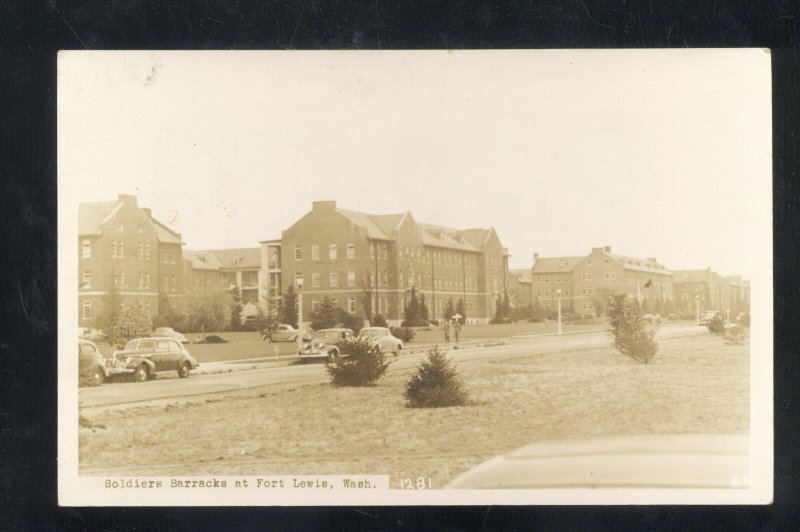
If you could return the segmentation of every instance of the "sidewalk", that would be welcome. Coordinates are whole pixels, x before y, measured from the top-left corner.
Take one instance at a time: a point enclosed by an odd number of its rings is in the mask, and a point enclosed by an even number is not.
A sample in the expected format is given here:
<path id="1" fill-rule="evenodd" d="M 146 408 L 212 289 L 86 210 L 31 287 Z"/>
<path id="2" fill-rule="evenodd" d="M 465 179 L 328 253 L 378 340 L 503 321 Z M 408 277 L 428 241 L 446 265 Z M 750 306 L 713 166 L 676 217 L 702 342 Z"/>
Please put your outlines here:
<path id="1" fill-rule="evenodd" d="M 245 370 L 260 369 L 274 367 L 282 367 L 291 365 L 299 359 L 296 355 L 278 356 L 254 358 L 214 362 L 201 363 L 196 373 L 201 374 L 214 374 Z M 413 354 L 427 351 L 437 345 L 441 348 L 449 350 L 457 348 L 462 349 L 474 347 L 492 346 L 505 344 L 512 339 L 524 339 L 553 336 L 558 336 L 557 332 L 528 335 L 517 335 L 509 337 L 493 337 L 465 340 L 458 343 L 453 342 L 445 343 L 408 344 L 400 355 Z M 595 333 L 605 331 L 605 329 L 585 330 L 565 332 L 561 336 Z"/>

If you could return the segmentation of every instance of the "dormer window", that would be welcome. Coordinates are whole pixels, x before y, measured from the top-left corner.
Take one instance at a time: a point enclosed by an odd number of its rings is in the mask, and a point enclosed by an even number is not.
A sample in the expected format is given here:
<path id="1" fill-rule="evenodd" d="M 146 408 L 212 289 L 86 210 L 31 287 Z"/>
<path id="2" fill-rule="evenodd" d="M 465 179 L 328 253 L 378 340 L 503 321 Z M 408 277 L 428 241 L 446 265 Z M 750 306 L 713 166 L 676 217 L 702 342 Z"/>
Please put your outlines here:
<path id="1" fill-rule="evenodd" d="M 243 257 L 241 256 L 235 256 L 233 262 L 235 266 L 238 266 L 241 262 L 243 259 Z"/>

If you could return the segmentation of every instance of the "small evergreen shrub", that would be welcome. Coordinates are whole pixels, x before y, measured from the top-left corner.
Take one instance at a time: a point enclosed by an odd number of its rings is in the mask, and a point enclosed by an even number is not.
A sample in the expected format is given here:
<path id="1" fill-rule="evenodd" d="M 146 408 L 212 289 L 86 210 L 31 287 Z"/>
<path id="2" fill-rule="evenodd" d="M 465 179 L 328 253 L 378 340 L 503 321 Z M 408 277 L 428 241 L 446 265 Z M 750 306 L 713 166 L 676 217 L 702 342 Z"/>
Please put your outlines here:
<path id="1" fill-rule="evenodd" d="M 350 341 L 343 341 L 337 344 L 343 355 L 332 361 L 326 362 L 326 368 L 330 376 L 332 384 L 337 387 L 346 386 L 359 387 L 372 385 L 382 377 L 388 368 L 389 364 L 384 355 L 379 349 L 374 349 L 370 340 L 363 338 Z"/>
<path id="2" fill-rule="evenodd" d="M 387 322 L 385 318 L 382 314 L 375 314 L 370 321 L 371 326 L 376 327 L 388 327 Z"/>
<path id="3" fill-rule="evenodd" d="M 415 331 L 408 327 L 391 327 L 390 330 L 391 334 L 405 343 L 410 342 L 415 336 Z"/>
<path id="4" fill-rule="evenodd" d="M 717 314 L 708 322 L 707 327 L 711 333 L 718 336 L 724 333 L 724 321 L 721 315 Z"/>
<path id="5" fill-rule="evenodd" d="M 423 360 L 417 368 L 417 372 L 406 382 L 405 397 L 407 406 L 414 408 L 432 408 L 454 406 L 462 406 L 468 403 L 468 396 L 462 379 L 459 375 L 455 366 L 438 347 L 434 346 L 428 353 L 427 360 Z"/>
<path id="6" fill-rule="evenodd" d="M 658 349 L 658 345 L 654 338 L 659 326 L 650 324 L 648 320 L 641 319 L 641 310 L 635 303 L 628 300 L 625 294 L 620 294 L 611 297 L 608 304 L 607 316 L 615 347 L 623 354 L 630 357 L 639 362 L 646 364 L 654 357 Z"/>

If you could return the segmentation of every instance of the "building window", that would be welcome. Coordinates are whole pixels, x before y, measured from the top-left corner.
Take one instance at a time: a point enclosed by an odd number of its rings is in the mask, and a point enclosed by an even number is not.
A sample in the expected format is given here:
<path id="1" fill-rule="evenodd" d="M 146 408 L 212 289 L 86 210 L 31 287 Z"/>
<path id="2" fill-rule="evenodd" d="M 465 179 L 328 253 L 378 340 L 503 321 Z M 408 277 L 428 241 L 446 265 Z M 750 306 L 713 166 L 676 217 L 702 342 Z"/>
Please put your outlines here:
<path id="1" fill-rule="evenodd" d="M 356 281 L 356 277 L 355 272 L 351 271 L 348 271 L 347 276 L 347 283 L 348 287 L 355 287 Z"/>
<path id="2" fill-rule="evenodd" d="M 91 258 L 91 252 L 92 248 L 91 244 L 91 240 L 85 238 L 82 242 L 82 255 L 81 253 L 82 258 Z"/>
<path id="3" fill-rule="evenodd" d="M 587 290 L 587 295 L 593 295 L 593 289 L 592 287 L 588 287 Z"/>
<path id="4" fill-rule="evenodd" d="M 176 289 L 176 276 L 174 275 L 172 275 L 170 281 L 170 287 L 171 291 L 175 291 Z"/>
<path id="5" fill-rule="evenodd" d="M 370 255 L 373 260 L 376 256 L 376 251 L 375 244 L 376 243 L 372 242 L 370 244 Z"/>
<path id="6" fill-rule="evenodd" d="M 329 277 L 329 284 L 331 288 L 339 287 L 338 286 L 338 277 L 337 272 L 330 272 Z"/>
<path id="7" fill-rule="evenodd" d="M 388 244 L 382 244 L 381 246 L 382 256 L 381 258 L 383 259 L 387 259 L 388 249 Z"/>
<path id="8" fill-rule="evenodd" d="M 295 245 L 294 252 L 294 256 L 295 260 L 302 260 L 302 249 L 301 245 Z"/>
<path id="9" fill-rule="evenodd" d="M 84 301 L 83 302 L 83 319 L 88 320 L 92 319 L 92 303 L 90 300 L 86 300 Z"/>
<path id="10" fill-rule="evenodd" d="M 115 270 L 113 276 L 113 281 L 115 286 L 119 288 L 125 287 L 124 286 L 124 272 L 123 272 L 119 270 Z"/>
<path id="11" fill-rule="evenodd" d="M 384 270 L 383 275 L 383 284 L 384 286 L 388 286 L 388 275 L 387 271 Z"/>
<path id="12" fill-rule="evenodd" d="M 150 287 L 150 277 L 149 272 L 144 272 L 144 287 L 145 289 L 149 289 Z"/>
<path id="13" fill-rule="evenodd" d="M 235 256 L 233 262 L 234 266 L 238 266 L 241 262 L 243 258 L 242 256 Z"/>
<path id="14" fill-rule="evenodd" d="M 330 244 L 329 247 L 329 259 L 332 260 L 336 260 L 337 258 L 337 245 L 335 244 Z"/>
<path id="15" fill-rule="evenodd" d="M 320 286 L 320 274 L 318 273 L 312 273 L 312 288 L 319 288 Z"/>
<path id="16" fill-rule="evenodd" d="M 348 298 L 348 312 L 351 313 L 355 313 L 356 311 L 356 302 L 355 298 Z"/>
<path id="17" fill-rule="evenodd" d="M 87 270 L 86 269 L 83 273 L 82 284 L 81 288 L 90 289 L 92 288 L 91 283 L 91 271 Z"/>
<path id="18" fill-rule="evenodd" d="M 371 287 L 374 286 L 375 286 L 375 272 L 371 271 L 370 273 L 369 271 L 369 283 Z"/>
<path id="19" fill-rule="evenodd" d="M 295 273 L 294 286 L 299 286 L 298 281 L 298 279 L 302 277 L 302 273 L 301 272 L 297 272 Z M 313 280 L 313 276 L 312 274 L 312 278 Z"/>
<path id="20" fill-rule="evenodd" d="M 137 252 L 137 257 L 140 259 L 142 259 L 144 254 L 143 253 L 144 246 L 143 243 L 139 243 L 137 247 L 138 251 Z"/>
<path id="21" fill-rule="evenodd" d="M 312 245 L 311 250 L 311 256 L 312 260 L 317 261 L 319 260 L 319 246 L 317 245 Z"/>
<path id="22" fill-rule="evenodd" d="M 564 291 L 564 295 L 567 296 L 569 296 L 569 289 L 565 289 Z"/>
<path id="23" fill-rule="evenodd" d="M 333 297 L 331 300 L 332 304 L 334 308 L 338 308 L 339 306 L 338 298 L 337 297 Z"/>
<path id="24" fill-rule="evenodd" d="M 318 300 L 314 299 L 312 301 L 312 310 L 316 311 L 317 310 L 318 310 L 320 306 L 320 302 Z"/>
<path id="25" fill-rule="evenodd" d="M 175 264 L 176 260 L 176 254 L 174 250 L 172 251 L 170 251 L 170 262 L 171 264 Z"/>
<path id="26" fill-rule="evenodd" d="M 355 245 L 353 244 L 347 244 L 347 257 L 348 259 L 352 259 L 356 258 L 355 251 Z"/>
<path id="27" fill-rule="evenodd" d="M 146 243 L 144 246 L 144 258 L 145 260 L 149 260 L 150 256 L 150 248 L 149 243 Z"/>
<path id="28" fill-rule="evenodd" d="M 144 287 L 144 273 L 142 272 L 138 272 L 138 287 L 139 289 L 143 289 Z"/>

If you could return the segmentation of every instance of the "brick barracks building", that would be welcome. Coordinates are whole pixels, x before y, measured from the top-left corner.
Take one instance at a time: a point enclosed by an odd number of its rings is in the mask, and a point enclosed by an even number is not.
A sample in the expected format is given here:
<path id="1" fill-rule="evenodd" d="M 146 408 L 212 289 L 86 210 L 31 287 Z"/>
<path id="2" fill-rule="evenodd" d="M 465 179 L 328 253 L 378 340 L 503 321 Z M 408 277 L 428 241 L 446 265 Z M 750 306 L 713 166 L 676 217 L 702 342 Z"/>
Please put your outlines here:
<path id="1" fill-rule="evenodd" d="M 335 201 L 314 201 L 311 211 L 282 233 L 282 239 L 262 242 L 262 270 L 265 274 L 269 311 L 274 311 L 282 293 L 302 277 L 303 319 L 327 297 L 351 313 L 365 315 L 362 298 L 365 291 L 370 291 L 373 313 L 381 313 L 392 325 L 402 322 L 412 286 L 416 289 L 418 299 L 423 295 L 432 320 L 442 317 L 451 298 L 455 307 L 459 299 L 464 301 L 467 320 L 471 323 L 486 323 L 494 314 L 497 297 L 501 297 L 511 275 L 508 270 L 508 254 L 493 228 L 460 230 L 416 222 L 411 213 L 375 215 L 338 208 Z"/>
<path id="2" fill-rule="evenodd" d="M 159 295 L 163 294 L 170 298 L 179 299 L 184 294 L 182 244 L 181 235 L 152 217 L 150 209 L 139 207 L 135 195 L 119 195 L 116 201 L 79 204 L 78 259 L 78 285 L 79 326 L 92 327 L 97 316 L 102 312 L 103 298 L 109 291 L 113 283 L 117 288 L 124 306 L 137 299 L 142 302 L 152 315 L 158 314 Z"/>
<path id="3" fill-rule="evenodd" d="M 624 293 L 646 303 L 652 311 L 660 303 L 673 299 L 673 273 L 653 258 L 641 259 L 612 253 L 610 246 L 592 248 L 590 255 L 578 257 L 555 257 L 541 258 L 534 253 L 534 264 L 531 270 L 532 298 L 546 309 L 555 309 L 560 296 L 563 310 L 584 314 L 602 313 L 607 297 L 612 294 Z"/>

